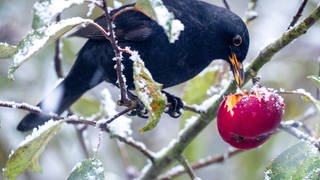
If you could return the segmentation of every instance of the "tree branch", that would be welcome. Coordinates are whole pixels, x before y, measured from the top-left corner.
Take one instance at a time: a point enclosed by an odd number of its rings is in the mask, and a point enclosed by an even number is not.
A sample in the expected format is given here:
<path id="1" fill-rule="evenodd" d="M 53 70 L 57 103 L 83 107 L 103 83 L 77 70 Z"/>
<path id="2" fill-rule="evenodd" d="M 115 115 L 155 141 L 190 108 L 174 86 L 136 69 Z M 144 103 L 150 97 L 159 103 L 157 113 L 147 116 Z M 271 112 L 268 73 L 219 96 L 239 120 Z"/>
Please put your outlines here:
<path id="1" fill-rule="evenodd" d="M 181 164 L 184 168 L 185 170 L 189 175 L 192 180 L 198 179 L 196 174 L 195 173 L 193 168 L 185 157 L 182 155 L 179 159 L 179 160 Z"/>
<path id="2" fill-rule="evenodd" d="M 288 30 L 291 28 L 297 23 L 299 19 L 302 15 L 302 13 L 308 1 L 309 0 L 303 0 L 303 1 L 300 6 L 297 12 L 293 18 L 287 29 Z"/>
<path id="3" fill-rule="evenodd" d="M 108 24 L 108 30 L 110 34 L 109 37 L 109 39 L 115 54 L 116 68 L 116 70 L 117 78 L 120 90 L 121 98 L 119 102 L 118 101 L 119 105 L 123 105 L 127 107 L 131 107 L 132 105 L 131 101 L 129 100 L 127 96 L 127 92 L 125 78 L 122 71 L 123 69 L 121 53 L 116 40 L 113 28 L 113 24 L 112 19 L 108 11 L 108 7 L 107 0 L 103 0 L 103 9 L 105 14 L 106 20 Z"/>
<path id="4" fill-rule="evenodd" d="M 226 9 L 230 10 L 230 8 L 229 4 L 227 0 L 222 0 L 224 5 Z"/>
<path id="5" fill-rule="evenodd" d="M 250 0 L 248 4 L 248 7 L 245 18 L 244 19 L 245 23 L 248 24 L 253 20 L 257 18 L 258 17 L 258 13 L 255 10 L 257 5 L 257 1 L 259 0 Z"/>
<path id="6" fill-rule="evenodd" d="M 235 149 L 231 151 L 230 151 L 225 154 L 224 154 L 217 156 L 211 156 L 198 160 L 199 161 L 191 165 L 192 169 L 196 170 L 216 163 L 221 163 L 225 161 L 226 159 L 236 155 L 240 153 L 240 152 L 244 152 L 243 150 Z M 163 175 L 158 178 L 160 180 L 167 180 L 172 179 L 185 173 L 186 173 L 186 169 L 181 166 L 177 166 L 173 168 L 172 169 L 172 170 L 167 173 Z"/>
<path id="7" fill-rule="evenodd" d="M 236 88 L 232 81 L 229 86 L 224 89 L 221 93 L 217 101 L 210 106 L 205 114 L 201 114 L 197 120 L 191 125 L 182 131 L 177 139 L 162 151 L 162 153 L 157 156 L 152 165 L 147 167 L 144 172 L 140 177 L 142 179 L 154 179 L 177 159 L 184 150 L 199 133 L 216 117 L 217 110 L 222 99 L 224 94 L 228 92 L 234 92 Z M 283 48 L 295 39 L 304 34 L 320 17 L 320 3 L 313 12 L 305 19 L 299 24 L 295 27 L 284 33 L 278 40 L 264 48 L 260 53 L 254 60 L 246 69 L 246 82 L 256 75 L 260 68 L 265 64 L 270 61 L 273 56 Z"/>

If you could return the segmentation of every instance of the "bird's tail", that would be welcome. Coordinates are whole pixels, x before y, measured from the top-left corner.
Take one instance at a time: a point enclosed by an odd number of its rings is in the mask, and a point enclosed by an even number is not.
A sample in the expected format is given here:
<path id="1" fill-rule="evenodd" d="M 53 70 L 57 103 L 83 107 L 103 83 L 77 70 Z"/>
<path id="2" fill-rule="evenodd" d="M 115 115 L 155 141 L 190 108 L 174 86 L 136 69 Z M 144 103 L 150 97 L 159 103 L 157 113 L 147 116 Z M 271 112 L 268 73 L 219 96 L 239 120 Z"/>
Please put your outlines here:
<path id="1" fill-rule="evenodd" d="M 28 131 L 43 124 L 50 119 L 49 113 L 54 113 L 59 115 L 72 105 L 77 99 L 81 97 L 83 93 L 90 89 L 98 84 L 103 81 L 104 77 L 103 69 L 100 64 L 100 63 L 90 58 L 85 58 L 80 51 L 78 58 L 69 73 L 63 81 L 42 101 L 37 105 L 45 112 L 42 114 L 30 113 L 25 116 L 21 121 L 17 127 L 18 131 Z"/>

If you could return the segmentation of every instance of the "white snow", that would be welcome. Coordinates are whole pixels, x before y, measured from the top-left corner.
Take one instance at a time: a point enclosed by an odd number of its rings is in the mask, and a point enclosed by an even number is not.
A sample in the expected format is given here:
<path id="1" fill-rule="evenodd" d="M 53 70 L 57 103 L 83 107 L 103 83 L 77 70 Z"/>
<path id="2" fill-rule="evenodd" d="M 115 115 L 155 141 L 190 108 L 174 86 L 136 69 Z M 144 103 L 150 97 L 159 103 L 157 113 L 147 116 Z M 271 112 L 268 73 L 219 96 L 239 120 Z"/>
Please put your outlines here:
<path id="1" fill-rule="evenodd" d="M 52 19 L 54 17 L 59 13 L 75 4 L 81 4 L 85 1 L 83 0 L 63 0 L 63 2 L 60 1 L 62 0 L 52 0 L 50 1 L 37 1 L 34 5 L 34 14 L 39 17 L 44 24 L 50 23 L 50 22 Z"/>
<path id="2" fill-rule="evenodd" d="M 21 147 L 25 145 L 31 141 L 39 137 L 45 132 L 54 126 L 55 126 L 62 122 L 60 121 L 56 121 L 50 120 L 43 125 L 38 128 L 40 129 L 34 128 L 32 134 L 28 135 L 18 146 L 19 147 Z"/>
<path id="3" fill-rule="evenodd" d="M 176 19 L 175 18 L 173 13 L 169 12 L 167 8 L 164 5 L 162 1 L 163 0 L 151 0 L 150 2 L 156 14 L 157 20 L 159 25 L 163 27 L 169 39 L 170 43 L 174 43 L 175 41 L 179 39 L 180 33 L 184 30 L 184 26 L 181 22 L 180 20 Z"/>
<path id="4" fill-rule="evenodd" d="M 91 16 L 95 7 L 95 3 L 97 3 L 97 1 L 96 0 L 92 0 L 88 5 L 88 11 L 86 15 L 87 17 Z"/>
<path id="5" fill-rule="evenodd" d="M 131 125 L 132 120 L 131 119 L 124 116 L 121 116 L 115 120 L 110 124 L 109 123 L 109 127 L 112 132 L 113 133 L 118 135 L 124 137 L 130 136 L 132 134 Z M 104 112 L 106 113 L 109 118 L 113 117 L 115 115 L 119 113 L 116 110 L 116 104 L 112 99 L 112 97 L 108 89 L 104 89 L 101 93 L 103 97 L 103 101 L 102 104 Z M 109 119 L 104 119 L 97 122 L 97 126 L 98 128 L 100 124 L 106 123 Z"/>
<path id="6" fill-rule="evenodd" d="M 48 41 L 58 33 L 62 31 L 64 29 L 68 27 L 71 28 L 79 24 L 84 23 L 84 24 L 93 23 L 93 21 L 89 19 L 85 19 L 78 17 L 73 17 L 75 18 L 66 19 L 59 22 L 58 23 L 54 23 L 46 27 L 31 31 L 19 44 L 17 53 L 14 55 L 13 60 L 13 64 L 10 66 L 16 67 L 14 66 L 18 66 L 25 61 L 25 60 L 45 46 Z"/>
<path id="7" fill-rule="evenodd" d="M 271 180 L 271 177 L 270 176 L 272 173 L 271 169 L 269 169 L 264 172 L 265 176 L 264 175 L 264 180 Z"/>
<path id="8" fill-rule="evenodd" d="M 117 0 L 115 0 L 114 3 L 114 8 L 118 8 L 122 6 L 123 5 L 122 2 L 121 2 Z"/>

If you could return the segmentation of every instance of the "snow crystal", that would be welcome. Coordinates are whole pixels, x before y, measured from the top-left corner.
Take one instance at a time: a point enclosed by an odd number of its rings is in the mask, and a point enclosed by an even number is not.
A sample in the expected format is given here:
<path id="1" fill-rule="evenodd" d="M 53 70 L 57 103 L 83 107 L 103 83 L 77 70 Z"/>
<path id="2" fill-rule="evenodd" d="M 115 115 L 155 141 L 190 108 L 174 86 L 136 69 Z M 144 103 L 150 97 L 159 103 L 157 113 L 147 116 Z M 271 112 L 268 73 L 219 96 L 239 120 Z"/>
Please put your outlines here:
<path id="1" fill-rule="evenodd" d="M 147 163 L 140 172 L 140 177 L 136 178 L 138 179 L 142 179 L 140 178 L 143 177 L 152 166 L 153 163 L 148 159 L 148 162 Z"/>
<path id="2" fill-rule="evenodd" d="M 180 136 L 188 129 L 193 125 L 200 116 L 199 115 L 195 115 L 186 120 L 186 123 L 183 129 L 179 131 L 179 134 L 178 135 Z"/>
<path id="3" fill-rule="evenodd" d="M 31 141 L 39 137 L 45 132 L 54 126 L 58 125 L 58 124 L 62 122 L 58 121 L 49 120 L 48 122 L 47 122 L 43 125 L 38 128 L 40 129 L 34 128 L 32 134 L 27 136 L 18 146 L 19 147 L 21 147 L 25 145 Z"/>
<path id="4" fill-rule="evenodd" d="M 77 25 L 81 23 L 93 23 L 93 21 L 88 19 L 84 19 L 79 17 L 76 17 L 64 20 L 63 20 L 57 23 L 51 24 L 50 26 L 43 28 L 37 29 L 37 31 L 31 31 L 19 45 L 18 52 L 14 55 L 13 60 L 13 66 L 16 66 L 20 64 L 26 59 L 42 48 L 49 40 L 52 37 L 58 32 L 62 30 L 64 28 L 69 26 L 73 26 Z"/>
<path id="5" fill-rule="evenodd" d="M 272 173 L 272 171 L 273 170 L 269 169 L 263 173 L 265 174 L 264 179 L 265 180 L 271 180 L 271 177 L 270 177 Z"/>
<path id="6" fill-rule="evenodd" d="M 217 99 L 221 96 L 219 95 L 214 95 L 204 101 L 202 103 L 200 106 L 198 106 L 197 110 L 202 112 L 206 112 L 211 106 L 216 100 L 217 102 Z"/>
<path id="7" fill-rule="evenodd" d="M 37 1 L 34 5 L 34 12 L 36 16 L 40 17 L 43 22 L 44 23 L 46 24 L 50 22 L 54 16 L 61 12 L 65 9 L 70 7 L 75 4 L 81 4 L 85 1 L 83 0 L 73 0 L 63 1 L 63 3 L 61 3 L 61 0 L 52 0 L 50 1 Z"/>
<path id="8" fill-rule="evenodd" d="M 132 120 L 131 119 L 124 116 L 120 116 L 117 120 L 113 121 L 109 126 L 109 127 L 112 132 L 113 133 L 123 137 L 126 137 L 132 134 L 131 125 Z M 102 105 L 104 109 L 104 113 L 105 111 L 110 118 L 119 113 L 116 110 L 116 104 L 112 99 L 112 97 L 108 89 L 104 89 L 101 93 L 103 97 L 103 100 Z M 102 124 L 106 123 L 109 119 L 104 119 L 97 122 L 97 127 L 98 127 Z"/>
<path id="9" fill-rule="evenodd" d="M 177 139 L 172 139 L 167 146 L 161 149 L 161 150 L 154 154 L 154 157 L 157 158 L 161 157 L 166 154 L 166 153 L 169 149 L 173 148 L 176 143 L 178 142 Z"/>
<path id="10" fill-rule="evenodd" d="M 95 3 L 97 3 L 97 1 L 96 0 L 92 0 L 88 5 L 88 11 L 86 15 L 87 17 L 91 16 L 95 7 Z"/>
<path id="11" fill-rule="evenodd" d="M 180 20 L 175 19 L 174 14 L 168 11 L 168 10 L 164 5 L 162 1 L 163 0 L 153 0 L 149 2 L 151 2 L 152 6 L 155 11 L 159 25 L 163 27 L 169 38 L 170 43 L 174 43 L 175 41 L 179 39 L 180 32 L 184 30 L 184 26 L 181 22 Z"/>
<path id="12" fill-rule="evenodd" d="M 118 8 L 122 6 L 123 5 L 122 2 L 115 0 L 114 3 L 114 8 Z"/>

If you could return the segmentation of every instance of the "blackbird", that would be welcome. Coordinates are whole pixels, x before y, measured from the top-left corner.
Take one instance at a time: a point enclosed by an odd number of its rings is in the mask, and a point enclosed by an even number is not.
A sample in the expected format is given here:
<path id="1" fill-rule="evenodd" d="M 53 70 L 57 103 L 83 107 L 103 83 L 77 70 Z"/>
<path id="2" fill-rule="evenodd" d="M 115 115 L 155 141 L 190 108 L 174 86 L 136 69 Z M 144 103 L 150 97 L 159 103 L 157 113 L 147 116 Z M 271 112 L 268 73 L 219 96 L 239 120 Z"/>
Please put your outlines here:
<path id="1" fill-rule="evenodd" d="M 242 63 L 246 56 L 249 45 L 249 36 L 247 28 L 244 22 L 235 14 L 224 8 L 196 0 L 162 0 L 167 9 L 174 14 L 175 18 L 180 20 L 185 28 L 181 33 L 178 40 L 173 43 L 170 43 L 164 29 L 156 22 L 142 12 L 135 10 L 124 10 L 124 8 L 133 7 L 134 4 L 126 5 L 112 11 L 111 14 L 114 18 L 115 28 L 114 29 L 118 44 L 121 48 L 129 47 L 133 50 L 137 50 L 144 61 L 146 66 L 151 73 L 155 81 L 162 84 L 164 89 L 184 82 L 194 77 L 210 64 L 214 59 L 222 59 L 229 63 L 235 79 L 235 83 L 239 86 L 243 84 L 244 80 L 244 75 Z M 110 42 L 106 40 L 99 30 L 91 25 L 78 29 L 73 35 L 87 38 L 89 39 L 81 49 L 75 62 L 69 73 L 61 83 L 42 101 L 37 105 L 46 112 L 51 112 L 60 114 L 73 104 L 82 94 L 104 81 L 117 85 L 117 81 L 114 58 L 115 54 Z M 51 118 L 41 114 L 29 113 L 19 124 L 17 129 L 21 131 L 28 131 L 43 124 Z M 128 89 L 134 89 L 133 78 L 133 62 L 125 55 L 123 62 L 124 68 L 123 72 L 126 78 Z M 105 17 L 101 16 L 94 21 L 107 30 L 107 23 Z"/>

